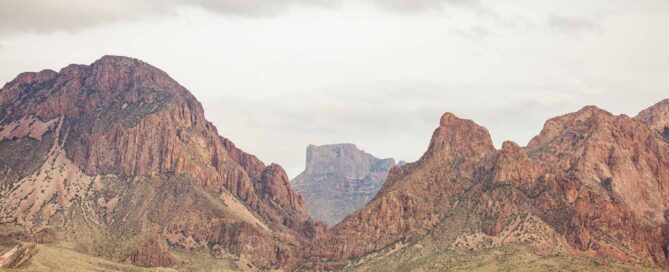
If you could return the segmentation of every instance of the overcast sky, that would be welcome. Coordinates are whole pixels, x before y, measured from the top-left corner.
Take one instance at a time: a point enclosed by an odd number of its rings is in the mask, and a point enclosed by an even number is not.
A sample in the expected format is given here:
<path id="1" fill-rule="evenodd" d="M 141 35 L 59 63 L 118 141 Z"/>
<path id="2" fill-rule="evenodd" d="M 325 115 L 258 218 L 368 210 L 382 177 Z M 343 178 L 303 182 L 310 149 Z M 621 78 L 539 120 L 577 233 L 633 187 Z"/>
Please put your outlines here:
<path id="1" fill-rule="evenodd" d="M 449 112 L 475 121 L 488 128 L 496 145 L 508 139 L 524 145 L 540 131 L 546 119 L 593 104 L 617 114 L 631 115 L 669 96 L 669 0 L 516 1 L 436 0 L 157 0 L 76 1 L 72 0 L 3 0 L 0 4 L 0 82 L 8 82 L 21 72 L 61 68 L 71 63 L 88 64 L 107 54 L 130 56 L 141 59 L 165 71 L 187 88 L 202 102 L 207 118 L 217 126 L 221 134 L 267 163 L 275 162 L 284 166 L 292 178 L 303 170 L 307 144 L 352 143 L 376 156 L 412 161 L 422 155 L 442 113 Z"/>

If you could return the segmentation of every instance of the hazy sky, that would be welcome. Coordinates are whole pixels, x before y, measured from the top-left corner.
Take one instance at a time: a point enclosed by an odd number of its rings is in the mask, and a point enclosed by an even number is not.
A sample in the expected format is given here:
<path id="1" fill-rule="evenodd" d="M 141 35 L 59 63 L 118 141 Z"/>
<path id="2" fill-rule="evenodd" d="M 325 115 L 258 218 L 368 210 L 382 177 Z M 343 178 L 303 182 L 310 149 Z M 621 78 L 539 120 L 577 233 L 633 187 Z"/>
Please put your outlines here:
<path id="1" fill-rule="evenodd" d="M 669 0 L 516 1 L 434 0 L 144 0 L 89 1 L 61 0 L 1 0 L 0 5 L 0 81 L 7 83 L 22 71 L 57 70 L 71 63 L 88 64 L 106 54 L 130 56 L 141 59 L 165 71 L 187 88 L 202 102 L 207 118 L 217 126 L 221 134 L 267 163 L 275 162 L 284 166 L 292 178 L 303 170 L 306 145 L 349 142 L 377 156 L 413 161 L 426 150 L 431 134 L 443 112 L 451 112 L 487 127 L 497 145 L 508 139 L 523 145 L 540 130 L 545 119 L 593 104 L 617 114 L 631 115 L 669 96 Z"/>

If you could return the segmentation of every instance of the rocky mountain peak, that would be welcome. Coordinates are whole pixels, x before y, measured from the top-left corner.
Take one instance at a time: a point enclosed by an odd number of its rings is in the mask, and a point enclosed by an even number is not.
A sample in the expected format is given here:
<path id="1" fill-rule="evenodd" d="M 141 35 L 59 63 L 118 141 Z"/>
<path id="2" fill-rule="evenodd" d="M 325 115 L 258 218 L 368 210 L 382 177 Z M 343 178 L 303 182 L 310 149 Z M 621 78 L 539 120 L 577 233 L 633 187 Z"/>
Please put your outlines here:
<path id="1" fill-rule="evenodd" d="M 502 145 L 502 147 L 500 151 L 500 155 L 506 158 L 522 161 L 523 160 L 527 160 L 528 158 L 524 150 L 516 143 L 512 141 L 504 141 Z"/>
<path id="2" fill-rule="evenodd" d="M 203 120 L 203 110 L 198 101 L 185 89 L 161 70 L 139 60 L 125 57 L 111 56 L 106 56 L 89 65 L 70 65 L 57 72 L 46 70 L 36 73 L 22 73 L 15 79 L 6 84 L 0 92 L 0 103 L 4 108 L 6 113 L 15 117 L 33 113 L 42 120 L 57 118 L 61 114 L 69 118 L 76 118 L 94 111 L 99 111 L 110 107 L 127 108 L 142 108 L 143 112 L 159 109 L 169 103 L 173 103 L 191 113 L 198 115 L 195 119 Z"/>
<path id="3" fill-rule="evenodd" d="M 488 131 L 486 129 L 467 119 L 461 119 L 450 113 L 444 113 L 440 119 L 440 126 L 433 133 L 430 144 L 424 158 L 438 156 L 436 157 L 456 159 L 459 157 L 474 157 L 481 158 L 486 154 L 494 151 L 495 149 Z"/>
<path id="4" fill-rule="evenodd" d="M 665 140 L 665 141 L 669 142 L 669 99 L 665 99 L 646 109 L 642 111 L 634 118 L 647 125 L 653 130 L 660 134 Z"/>
<path id="5" fill-rule="evenodd" d="M 489 181 L 496 183 L 509 184 L 526 189 L 534 185 L 537 179 L 542 173 L 543 168 L 529 158 L 524 149 L 514 142 L 510 141 L 505 141 L 500 149 L 494 157 L 493 155 L 494 161 L 488 166 L 493 176 Z"/>
<path id="6" fill-rule="evenodd" d="M 528 148 L 533 148 L 541 145 L 553 139 L 566 132 L 571 132 L 579 134 L 586 134 L 596 129 L 598 126 L 615 116 L 607 111 L 606 111 L 595 106 L 586 106 L 579 110 L 579 111 L 552 118 L 545 122 L 543 128 L 539 134 L 532 138 L 528 144 Z"/>
<path id="7" fill-rule="evenodd" d="M 99 59 L 93 62 L 92 66 L 108 65 L 123 66 L 123 65 L 127 66 L 140 64 L 144 64 L 144 62 L 138 59 L 130 57 L 117 55 L 104 55 Z"/>
<path id="8" fill-rule="evenodd" d="M 444 127 L 453 122 L 456 122 L 460 120 L 457 116 L 452 113 L 448 112 L 447 112 L 443 114 L 440 119 L 440 127 Z"/>
<path id="9" fill-rule="evenodd" d="M 206 120 L 200 103 L 184 88 L 162 71 L 137 59 L 117 56 L 105 56 L 89 65 L 70 65 L 57 72 L 47 70 L 37 73 L 23 73 L 0 90 L 0 192 L 0 222 L 17 225 L 32 233 L 55 227 L 64 233 L 73 233 L 82 228 L 89 230 L 88 236 L 62 236 L 95 255 L 106 254 L 112 259 L 129 260 L 141 265 L 173 265 L 169 250 L 176 247 L 226 257 L 234 264 L 241 255 L 250 263 L 244 267 L 277 268 L 285 263 L 297 247 L 322 231 L 325 225 L 309 220 L 302 198 L 291 189 L 285 171 L 277 164 L 266 165 L 256 157 L 239 149 L 229 140 L 218 135 L 216 128 Z M 118 244 L 100 242 L 110 240 L 131 241 L 121 249 Z M 54 218 L 61 220 L 58 226 L 54 225 Z M 145 237 L 155 237 L 150 241 L 145 243 Z M 16 154 L 15 149 L 29 155 Z"/>

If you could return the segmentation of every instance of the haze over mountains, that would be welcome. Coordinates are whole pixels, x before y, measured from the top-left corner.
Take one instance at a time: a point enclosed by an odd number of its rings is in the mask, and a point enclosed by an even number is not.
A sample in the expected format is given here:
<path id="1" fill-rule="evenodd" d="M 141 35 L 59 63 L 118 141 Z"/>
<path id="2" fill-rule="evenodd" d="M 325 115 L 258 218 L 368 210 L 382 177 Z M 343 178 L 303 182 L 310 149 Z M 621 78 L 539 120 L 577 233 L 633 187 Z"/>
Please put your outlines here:
<path id="1" fill-rule="evenodd" d="M 379 159 L 359 149 L 353 144 L 335 144 L 322 146 L 308 145 L 306 153 L 306 166 L 304 171 L 291 181 L 292 188 L 303 196 L 309 213 L 313 218 L 323 221 L 332 227 L 346 216 L 361 207 L 374 197 L 376 193 L 381 187 L 389 171 L 395 164 L 394 159 Z"/>
<path id="2" fill-rule="evenodd" d="M 393 160 L 379 160 L 351 145 L 309 146 L 306 171 L 292 182 L 298 190 L 305 192 L 308 201 L 294 191 L 281 165 L 267 164 L 238 148 L 205 119 L 200 102 L 164 72 L 144 62 L 127 57 L 105 56 L 90 65 L 70 65 L 57 72 L 48 70 L 20 74 L 0 90 L 0 266 L 22 269 L 86 267 L 81 270 L 128 270 L 142 267 L 165 267 L 178 270 L 310 270 L 437 271 L 457 267 L 525 268 L 529 269 L 622 270 L 660 269 L 669 267 L 669 215 L 669 100 L 663 100 L 633 117 L 615 115 L 593 106 L 547 120 L 542 131 L 524 148 L 508 140 L 497 151 L 486 128 L 447 112 L 442 116 L 423 156 L 418 161 L 393 167 Z M 335 222 L 354 207 L 340 207 L 342 199 L 361 207 L 331 228 L 309 217 L 309 213 Z M 308 207 L 312 201 L 324 207 Z M 391 168 L 384 182 L 381 177 Z"/>

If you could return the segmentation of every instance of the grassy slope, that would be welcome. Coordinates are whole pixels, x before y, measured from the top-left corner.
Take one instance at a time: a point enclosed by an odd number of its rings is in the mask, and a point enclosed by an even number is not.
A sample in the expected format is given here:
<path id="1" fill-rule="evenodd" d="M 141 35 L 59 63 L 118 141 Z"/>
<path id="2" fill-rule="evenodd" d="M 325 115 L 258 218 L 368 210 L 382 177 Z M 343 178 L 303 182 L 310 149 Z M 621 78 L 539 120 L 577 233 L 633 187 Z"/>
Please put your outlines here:
<path id="1" fill-rule="evenodd" d="M 37 247 L 38 253 L 33 257 L 29 263 L 17 269 L 5 269 L 5 271 L 176 271 L 167 269 L 162 268 L 158 269 L 152 269 L 136 267 L 130 265 L 118 263 L 95 257 L 79 253 L 69 249 L 61 247 L 38 245 Z"/>
<path id="2" fill-rule="evenodd" d="M 345 270 L 350 271 L 410 271 L 414 272 L 441 271 L 662 271 L 661 269 L 651 268 L 637 264 L 623 263 L 611 260 L 598 260 L 577 258 L 562 256 L 540 256 L 522 248 L 511 248 L 508 247 L 475 251 L 449 251 L 440 253 L 418 254 L 414 251 L 402 251 L 387 255 L 383 254 L 367 259 L 365 263 Z M 16 272 L 25 271 L 155 271 L 231 271 L 225 260 L 215 260 L 209 256 L 194 254 L 175 254 L 178 264 L 175 268 L 146 268 L 133 266 L 79 253 L 71 249 L 68 243 L 59 243 L 52 245 L 37 245 L 38 252 L 29 263 L 18 269 L 0 269 L 0 271 Z"/>
<path id="3" fill-rule="evenodd" d="M 218 260 L 202 254 L 176 254 L 175 258 L 179 264 L 174 268 L 148 268 L 133 266 L 128 264 L 115 262 L 101 258 L 76 252 L 70 248 L 69 244 L 65 243 L 60 243 L 56 245 L 37 245 L 37 254 L 25 265 L 17 269 L 0 269 L 0 271 L 25 272 L 29 272 L 48 271 L 52 272 L 61 271 L 128 271 L 147 272 L 152 271 L 156 272 L 163 271 L 232 271 L 227 260 Z"/>
<path id="4" fill-rule="evenodd" d="M 551 271 L 664 271 L 657 268 L 646 267 L 639 264 L 623 263 L 612 260 L 604 260 L 586 259 L 563 256 L 541 256 L 534 254 L 527 250 L 516 248 L 499 248 L 476 251 L 451 251 L 433 254 L 413 254 L 399 253 L 400 257 L 392 254 L 360 266 L 347 269 L 351 271 L 410 271 L 414 272 L 423 271 Z"/>

